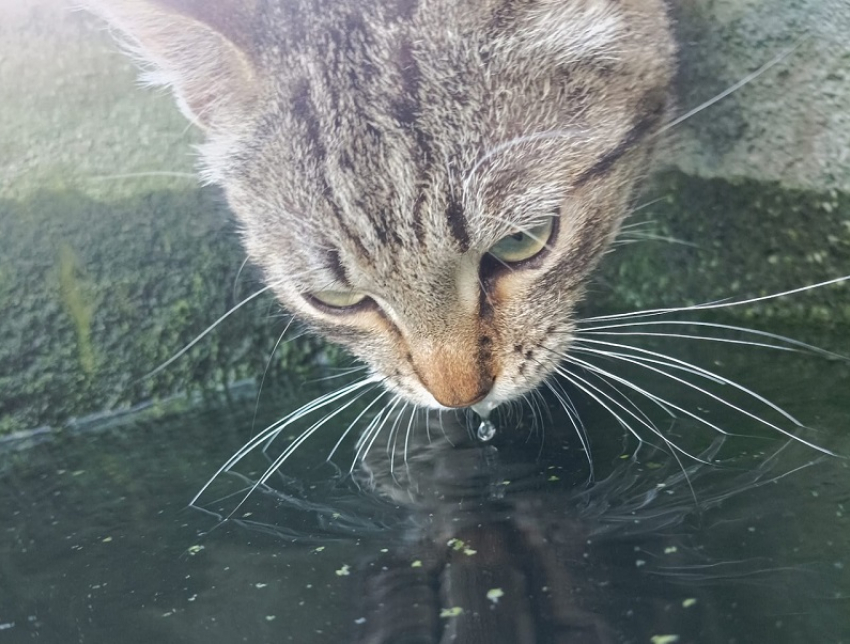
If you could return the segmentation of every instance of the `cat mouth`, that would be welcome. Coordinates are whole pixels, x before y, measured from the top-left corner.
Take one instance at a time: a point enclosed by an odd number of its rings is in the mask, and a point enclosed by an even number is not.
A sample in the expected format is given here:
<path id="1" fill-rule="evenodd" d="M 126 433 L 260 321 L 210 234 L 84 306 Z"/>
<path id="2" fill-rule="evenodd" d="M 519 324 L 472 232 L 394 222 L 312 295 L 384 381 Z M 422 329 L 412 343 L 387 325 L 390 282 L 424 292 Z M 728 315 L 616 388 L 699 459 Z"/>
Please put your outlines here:
<path id="1" fill-rule="evenodd" d="M 487 419 L 493 410 L 500 405 L 503 401 L 497 399 L 497 397 L 491 388 L 491 391 L 480 401 L 469 406 L 475 413 L 483 419 Z"/>

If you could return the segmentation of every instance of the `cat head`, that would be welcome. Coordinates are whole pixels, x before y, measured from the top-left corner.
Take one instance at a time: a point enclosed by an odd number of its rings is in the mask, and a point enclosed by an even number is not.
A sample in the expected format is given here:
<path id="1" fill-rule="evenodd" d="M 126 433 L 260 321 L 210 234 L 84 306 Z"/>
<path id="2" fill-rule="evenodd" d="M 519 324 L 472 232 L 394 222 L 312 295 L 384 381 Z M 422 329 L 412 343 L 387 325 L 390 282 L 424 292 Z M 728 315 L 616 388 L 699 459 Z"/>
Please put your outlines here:
<path id="1" fill-rule="evenodd" d="M 489 409 L 533 389 L 551 374 L 570 344 L 576 306 L 588 275 L 614 237 L 650 159 L 655 136 L 667 116 L 674 50 L 663 0 L 117 0 L 90 0 L 88 5 L 114 25 L 149 70 L 149 80 L 171 86 L 183 111 L 208 134 L 202 153 L 204 177 L 222 186 L 242 227 L 245 246 L 282 303 L 302 321 L 363 359 L 390 389 L 420 406 Z"/>

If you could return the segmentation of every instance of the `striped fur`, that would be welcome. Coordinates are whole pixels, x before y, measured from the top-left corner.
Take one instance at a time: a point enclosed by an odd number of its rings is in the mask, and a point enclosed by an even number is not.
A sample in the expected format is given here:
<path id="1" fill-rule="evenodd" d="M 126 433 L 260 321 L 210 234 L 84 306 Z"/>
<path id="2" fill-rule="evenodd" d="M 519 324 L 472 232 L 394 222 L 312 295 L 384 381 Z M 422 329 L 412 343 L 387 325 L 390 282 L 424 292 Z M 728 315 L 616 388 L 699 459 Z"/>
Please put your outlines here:
<path id="1" fill-rule="evenodd" d="M 555 370 L 557 354 L 569 347 L 573 309 L 588 275 L 615 234 L 651 157 L 654 136 L 667 116 L 674 50 L 663 0 L 143 0 L 90 0 L 89 6 L 117 27 L 133 52 L 154 67 L 151 79 L 172 87 L 185 113 L 208 132 L 202 152 L 204 177 L 223 186 L 242 227 L 249 257 L 264 270 L 283 305 L 329 338 L 342 343 L 384 377 L 387 386 L 421 405 L 489 408 L 532 389 Z M 511 271 L 488 265 L 487 250 L 503 236 L 557 215 L 559 235 L 538 261 Z M 350 289 L 369 294 L 368 304 L 340 313 L 317 307 L 305 295 L 322 289 Z"/>

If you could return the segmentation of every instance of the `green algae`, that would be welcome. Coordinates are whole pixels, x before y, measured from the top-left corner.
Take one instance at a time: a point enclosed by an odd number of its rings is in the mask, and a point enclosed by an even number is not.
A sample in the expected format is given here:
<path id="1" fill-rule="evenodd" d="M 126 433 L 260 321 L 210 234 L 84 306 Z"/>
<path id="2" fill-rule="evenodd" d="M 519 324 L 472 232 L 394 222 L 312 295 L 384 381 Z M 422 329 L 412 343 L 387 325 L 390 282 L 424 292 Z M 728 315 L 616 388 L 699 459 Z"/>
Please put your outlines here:
<path id="1" fill-rule="evenodd" d="M 76 335 L 80 367 L 82 372 L 89 377 L 95 373 L 95 357 L 91 337 L 92 330 L 91 326 L 95 305 L 86 297 L 85 288 L 78 276 L 79 268 L 79 262 L 72 248 L 67 244 L 63 244 L 60 249 L 59 258 L 59 287 L 61 299 L 65 309 L 73 323 Z"/>
<path id="2" fill-rule="evenodd" d="M 347 354 L 308 335 L 273 349 L 288 320 L 271 296 L 261 296 L 243 306 L 171 365 L 147 378 L 147 374 L 179 352 L 224 313 L 262 285 L 260 276 L 248 269 L 236 280 L 245 257 L 228 210 L 217 190 L 165 188 L 113 199 L 95 199 L 76 190 L 42 191 L 23 199 L 0 199 L 0 305 L 5 313 L 0 319 L 0 433 L 68 422 L 69 418 L 185 395 L 204 398 L 227 395 L 231 383 L 246 380 L 310 377 L 320 365 L 346 364 Z M 648 221 L 636 243 L 623 245 L 608 255 L 590 286 L 582 314 L 617 312 L 660 306 L 679 306 L 727 298 L 759 296 L 850 274 L 850 195 L 833 192 L 825 194 L 787 189 L 777 184 L 696 179 L 679 173 L 662 174 L 644 199 L 652 204 L 638 211 L 631 221 Z M 751 306 L 723 310 L 723 320 L 767 329 L 819 325 L 834 331 L 850 327 L 850 287 L 835 286 Z"/>
<path id="3" fill-rule="evenodd" d="M 588 307 L 595 310 L 620 311 L 657 307 L 684 306 L 730 298 L 761 297 L 850 275 L 850 195 L 839 192 L 820 193 L 786 188 L 779 184 L 744 180 L 734 182 L 698 179 L 674 171 L 660 175 L 644 199 L 649 205 L 637 212 L 632 221 L 644 221 L 643 237 L 611 254 L 602 267 L 588 297 Z M 788 324 L 850 325 L 850 284 L 842 283 L 783 298 L 767 300 L 752 306 L 726 309 L 725 313 L 741 321 L 753 321 L 779 319 Z"/>
<path id="4" fill-rule="evenodd" d="M 168 399 L 181 392 L 195 397 L 217 396 L 233 382 L 259 378 L 268 367 L 269 379 L 281 378 L 291 373 L 309 374 L 322 354 L 322 344 L 311 337 L 280 346 L 270 360 L 274 344 L 287 322 L 272 297 L 260 297 L 240 309 L 168 368 L 146 378 L 151 371 L 181 350 L 220 316 L 260 286 L 259 276 L 246 269 L 235 284 L 244 255 L 222 198 L 215 191 L 191 189 L 152 192 L 113 201 L 98 201 L 76 191 L 43 191 L 25 200 L 0 200 L 0 268 L 4 277 L 0 284 L 0 407 L 0 432 L 5 433 L 46 425 L 60 426 L 71 418 L 106 410 L 125 409 L 144 401 Z"/>

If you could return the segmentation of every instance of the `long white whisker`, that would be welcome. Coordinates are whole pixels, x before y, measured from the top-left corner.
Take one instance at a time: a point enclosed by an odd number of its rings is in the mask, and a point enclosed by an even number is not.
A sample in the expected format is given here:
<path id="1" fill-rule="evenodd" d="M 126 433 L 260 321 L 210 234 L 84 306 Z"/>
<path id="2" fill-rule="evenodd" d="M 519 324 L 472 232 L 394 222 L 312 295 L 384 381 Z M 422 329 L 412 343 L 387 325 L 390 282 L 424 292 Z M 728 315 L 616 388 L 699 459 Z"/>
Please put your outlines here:
<path id="1" fill-rule="evenodd" d="M 395 472 L 394 465 L 399 429 L 400 424 L 404 413 L 407 409 L 410 403 L 405 402 L 396 416 L 388 436 L 386 450 L 390 460 L 390 473 L 395 480 Z"/>
<path id="2" fill-rule="evenodd" d="M 361 411 L 358 415 L 348 426 L 327 456 L 326 460 L 330 461 L 345 439 L 350 432 L 357 424 L 360 420 L 369 410 L 375 404 L 384 396 L 388 393 L 385 389 Z"/>
<path id="3" fill-rule="evenodd" d="M 355 391 L 361 388 L 379 381 L 375 376 L 346 386 L 338 390 L 323 395 L 306 404 L 265 428 L 252 438 L 223 464 L 202 487 L 191 500 L 190 505 L 194 505 L 204 492 L 220 474 L 232 468 L 253 450 L 260 445 L 274 438 L 288 426 L 314 411 L 333 403 Z"/>
<path id="4" fill-rule="evenodd" d="M 409 444 L 412 434 L 412 430 L 415 418 L 418 411 L 418 408 L 414 405 L 412 408 L 411 416 L 408 425 L 405 437 L 404 446 L 404 450 L 403 455 L 404 463 L 407 464 L 408 460 L 408 454 Z"/>
<path id="5" fill-rule="evenodd" d="M 360 392 L 355 397 L 317 421 L 293 440 L 265 471 L 258 481 L 256 481 L 242 500 L 231 513 L 235 512 L 257 488 L 265 484 L 268 480 L 305 441 L 307 440 L 329 421 L 347 409 L 354 404 L 363 396 L 367 394 L 370 390 Z"/>
<path id="6" fill-rule="evenodd" d="M 574 407 L 566 392 L 559 392 L 550 381 L 546 381 L 545 385 L 555 396 L 565 411 L 584 449 L 589 469 L 589 480 L 593 480 L 595 476 L 594 466 L 591 454 L 589 439 L 583 426 L 579 425 L 573 416 L 572 411 Z"/>
<path id="7" fill-rule="evenodd" d="M 266 362 L 258 389 L 251 425 L 251 430 L 253 431 L 255 425 L 260 403 L 261 396 L 263 389 L 265 380 L 275 354 L 280 344 L 294 321 L 294 316 L 288 322 L 277 340 Z"/>
<path id="8" fill-rule="evenodd" d="M 828 455 L 834 455 L 831 451 L 796 435 L 789 431 L 761 417 L 733 404 L 718 396 L 686 380 L 677 377 L 661 369 L 654 367 L 646 363 L 662 364 L 670 368 L 678 368 L 675 365 L 638 356 L 628 356 L 618 353 L 585 348 L 576 350 L 621 360 L 655 372 L 691 388 L 725 405 L 794 440 Z M 769 401 L 744 388 L 736 387 L 760 400 L 794 422 L 799 427 L 805 427 L 789 414 Z M 698 417 L 689 413 L 694 419 Z M 736 385 L 732 380 L 729 384 Z"/>
<path id="9" fill-rule="evenodd" d="M 232 296 L 234 300 L 238 300 L 238 293 L 239 281 L 242 273 L 249 261 L 249 259 L 246 255 L 246 257 L 241 264 L 234 278 L 232 292 Z"/>
<path id="10" fill-rule="evenodd" d="M 578 321 L 582 323 L 625 319 L 630 318 L 655 316 L 670 313 L 711 310 L 738 306 L 742 306 L 796 294 L 827 286 L 844 282 L 850 280 L 850 275 L 841 277 L 765 296 L 750 298 L 744 300 L 730 301 L 723 300 L 690 306 L 649 309 L 635 312 L 589 317 Z"/>
<path id="11" fill-rule="evenodd" d="M 665 125 L 655 134 L 657 136 L 678 125 L 700 112 L 712 106 L 725 98 L 763 74 L 773 67 L 787 58 L 803 45 L 809 38 L 807 37 L 802 39 L 786 51 L 782 52 L 753 72 L 749 74 L 719 94 L 701 104 Z"/>
<path id="12" fill-rule="evenodd" d="M 467 174 L 463 181 L 462 192 L 465 196 L 467 194 L 470 182 L 482 165 L 488 161 L 494 156 L 513 147 L 529 142 L 548 139 L 564 138 L 569 135 L 573 135 L 580 131 L 578 128 L 565 128 L 563 129 L 549 130 L 521 136 L 514 138 L 499 144 L 494 147 L 482 156 L 472 167 Z"/>
<path id="13" fill-rule="evenodd" d="M 847 357 L 789 337 L 761 330 L 733 325 L 710 322 L 681 320 L 638 320 L 633 322 L 592 326 L 578 329 L 576 333 L 600 332 L 604 330 L 650 326 L 689 326 L 713 328 L 738 332 L 776 340 L 791 346 L 800 348 L 825 357 L 848 361 Z M 690 336 L 696 339 L 701 338 L 727 342 L 744 343 L 744 341 L 704 336 Z M 784 347 L 767 344 L 753 343 L 753 346 L 762 346 L 779 350 L 785 349 Z"/>
<path id="14" fill-rule="evenodd" d="M 282 280 L 277 282 L 266 285 L 231 308 L 180 350 L 170 358 L 145 375 L 140 379 L 150 378 L 166 368 L 181 357 L 219 325 L 224 320 L 237 311 L 242 307 L 259 296 L 282 282 Z"/>
<path id="15" fill-rule="evenodd" d="M 576 336 L 596 335 L 603 336 L 619 336 L 650 337 L 685 339 L 723 343 L 764 348 L 769 348 L 781 351 L 794 352 L 799 352 L 799 349 L 766 343 L 709 336 L 705 336 L 677 333 L 653 332 L 649 331 L 641 332 L 617 332 L 607 331 L 583 330 L 574 332 Z"/>
<path id="16" fill-rule="evenodd" d="M 676 368 L 684 367 L 688 372 L 703 376 L 709 379 L 732 387 L 750 396 L 774 410 L 799 427 L 805 426 L 793 416 L 769 400 L 738 383 L 709 370 L 677 358 L 646 349 L 615 343 L 589 339 L 585 338 L 577 342 L 606 346 L 621 349 L 625 349 L 662 359 L 663 361 L 653 360 L 627 354 L 616 354 L 620 359 L 624 355 L 634 358 Z M 731 407 L 762 422 L 766 422 L 758 416 L 739 408 L 720 397 L 706 391 L 687 381 L 682 382 Z M 665 372 L 660 372 L 676 380 L 680 380 Z M 775 428 L 771 423 L 767 424 Z"/>
<path id="17" fill-rule="evenodd" d="M 381 422 L 377 423 L 372 431 L 372 438 L 367 440 L 368 434 L 364 434 L 358 442 L 357 450 L 353 461 L 351 470 L 352 472 L 357 463 L 365 457 L 371 449 L 375 441 L 378 437 L 387 421 L 392 415 L 399 404 L 403 402 L 401 396 L 397 394 L 392 400 Z"/>
<path id="18" fill-rule="evenodd" d="M 376 426 L 385 418 L 386 406 L 377 412 L 375 416 L 369 423 L 359 438 L 356 444 L 356 449 L 359 450 L 364 438 L 370 435 Z M 357 455 L 356 454 L 349 469 L 349 474 L 353 473 L 358 461 Z M 395 399 L 394 397 L 390 402 L 391 405 Z"/>
<path id="19" fill-rule="evenodd" d="M 547 241 L 547 240 L 531 233 L 529 229 L 523 226 L 519 226 L 514 222 L 508 219 L 492 214 L 484 214 L 489 219 L 491 219 L 503 224 L 509 228 L 509 229 L 521 232 L 540 244 L 545 248 L 551 250 L 551 245 Z"/>
<path id="20" fill-rule="evenodd" d="M 573 379 L 577 379 L 592 388 L 631 415 L 643 424 L 647 426 L 652 433 L 657 436 L 667 445 L 670 455 L 675 459 L 690 490 L 692 498 L 697 501 L 696 494 L 687 471 L 677 453 L 677 451 L 697 462 L 710 465 L 709 461 L 691 454 L 672 441 L 667 438 L 650 422 L 645 422 L 609 395 L 585 379 L 574 373 L 568 372 L 564 369 L 558 369 L 561 375 L 568 378 L 572 377 L 571 381 L 575 386 L 582 386 Z M 622 425 L 623 421 L 606 405 L 586 389 L 582 388 L 587 394 L 591 396 L 606 409 L 615 416 Z M 624 426 L 634 435 L 640 444 L 645 442 L 629 425 Z M 601 373 L 596 375 L 601 378 Z"/>
<path id="21" fill-rule="evenodd" d="M 699 245 L 691 242 L 668 236 L 639 231 L 627 231 L 617 237 L 616 243 L 630 243 L 642 241 L 657 241 L 681 245 L 699 249 Z"/>
<path id="22" fill-rule="evenodd" d="M 709 465 L 711 463 L 691 454 L 672 441 L 667 438 L 650 422 L 645 421 L 611 396 L 584 378 L 560 368 L 558 372 L 593 398 L 613 415 L 622 425 L 624 421 L 618 415 L 591 392 L 580 384 L 581 383 L 592 389 L 620 408 L 639 422 L 644 425 L 667 445 L 671 454 L 677 462 L 685 477 L 692 494 L 695 495 L 683 464 L 675 452 L 679 452 L 695 461 Z M 624 427 L 641 443 L 645 442 L 643 438 L 629 425 L 625 423 Z M 574 360 L 574 364 L 580 364 Z"/>
<path id="23" fill-rule="evenodd" d="M 172 171 L 143 171 L 138 172 L 108 175 L 92 175 L 84 178 L 94 181 L 117 180 L 123 179 L 155 177 L 163 177 L 187 179 L 197 182 L 198 178 L 197 174 L 191 173 Z"/>
<path id="24" fill-rule="evenodd" d="M 586 369 L 597 373 L 622 384 L 651 400 L 680 412 L 708 426 L 723 435 L 729 435 L 729 432 L 691 412 L 642 388 L 635 384 L 605 370 L 598 366 L 573 356 L 567 356 L 566 359 Z"/>

